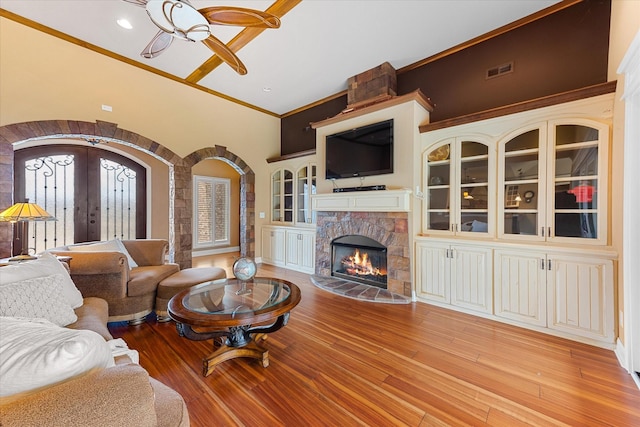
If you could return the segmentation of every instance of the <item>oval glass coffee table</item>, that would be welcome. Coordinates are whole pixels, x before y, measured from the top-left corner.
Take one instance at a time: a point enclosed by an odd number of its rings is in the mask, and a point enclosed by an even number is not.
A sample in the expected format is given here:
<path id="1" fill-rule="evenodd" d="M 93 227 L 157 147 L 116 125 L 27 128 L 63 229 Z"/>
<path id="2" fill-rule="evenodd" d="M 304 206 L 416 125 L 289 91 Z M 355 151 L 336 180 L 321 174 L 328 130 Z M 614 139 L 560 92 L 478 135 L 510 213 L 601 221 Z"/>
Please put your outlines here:
<path id="1" fill-rule="evenodd" d="M 251 280 L 225 279 L 211 281 L 194 286 L 175 295 L 168 303 L 168 314 L 175 321 L 179 335 L 192 340 L 203 340 L 214 339 L 214 351 L 203 360 L 203 375 L 208 376 L 219 363 L 236 357 L 247 357 L 261 360 L 264 368 L 269 365 L 268 350 L 259 343 L 266 339 L 266 333 L 275 332 L 287 324 L 291 310 L 299 303 L 301 297 L 299 288 L 286 280 L 260 277 L 255 277 Z"/>

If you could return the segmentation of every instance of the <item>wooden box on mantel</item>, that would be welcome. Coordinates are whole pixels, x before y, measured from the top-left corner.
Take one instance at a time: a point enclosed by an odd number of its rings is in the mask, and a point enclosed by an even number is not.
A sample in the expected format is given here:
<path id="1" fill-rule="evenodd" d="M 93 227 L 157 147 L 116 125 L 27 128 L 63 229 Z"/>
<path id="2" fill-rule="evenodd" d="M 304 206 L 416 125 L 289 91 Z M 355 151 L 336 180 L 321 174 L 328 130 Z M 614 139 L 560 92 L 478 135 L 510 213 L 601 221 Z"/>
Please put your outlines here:
<path id="1" fill-rule="evenodd" d="M 363 104 L 380 100 L 384 100 L 397 95 L 397 83 L 396 70 L 392 67 L 390 63 L 386 62 L 378 66 L 348 79 L 348 91 L 347 95 L 348 107 L 359 104 Z"/>

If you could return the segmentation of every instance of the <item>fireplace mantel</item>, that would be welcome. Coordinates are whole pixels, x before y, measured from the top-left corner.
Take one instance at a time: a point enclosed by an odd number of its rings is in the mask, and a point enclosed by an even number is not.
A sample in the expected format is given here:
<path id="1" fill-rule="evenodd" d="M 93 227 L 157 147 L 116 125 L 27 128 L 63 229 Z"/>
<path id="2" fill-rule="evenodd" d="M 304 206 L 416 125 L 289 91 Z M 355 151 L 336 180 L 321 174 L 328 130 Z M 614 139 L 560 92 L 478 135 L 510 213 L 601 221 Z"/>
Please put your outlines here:
<path id="1" fill-rule="evenodd" d="M 351 211 L 360 212 L 407 212 L 411 211 L 410 200 L 411 190 L 405 189 L 399 190 L 357 191 L 350 192 L 319 194 L 312 196 L 312 209 L 315 211 L 342 211 L 347 212 Z"/>

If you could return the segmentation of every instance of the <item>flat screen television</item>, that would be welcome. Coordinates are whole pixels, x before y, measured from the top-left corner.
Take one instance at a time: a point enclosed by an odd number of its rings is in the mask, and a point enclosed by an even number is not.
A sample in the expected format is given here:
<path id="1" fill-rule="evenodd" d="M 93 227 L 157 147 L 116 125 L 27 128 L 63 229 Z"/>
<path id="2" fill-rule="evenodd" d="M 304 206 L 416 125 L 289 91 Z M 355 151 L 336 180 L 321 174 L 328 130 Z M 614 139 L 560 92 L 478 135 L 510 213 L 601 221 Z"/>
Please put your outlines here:
<path id="1" fill-rule="evenodd" d="M 388 174 L 393 173 L 393 119 L 365 126 L 326 136 L 326 160 L 325 167 L 327 180 Z"/>

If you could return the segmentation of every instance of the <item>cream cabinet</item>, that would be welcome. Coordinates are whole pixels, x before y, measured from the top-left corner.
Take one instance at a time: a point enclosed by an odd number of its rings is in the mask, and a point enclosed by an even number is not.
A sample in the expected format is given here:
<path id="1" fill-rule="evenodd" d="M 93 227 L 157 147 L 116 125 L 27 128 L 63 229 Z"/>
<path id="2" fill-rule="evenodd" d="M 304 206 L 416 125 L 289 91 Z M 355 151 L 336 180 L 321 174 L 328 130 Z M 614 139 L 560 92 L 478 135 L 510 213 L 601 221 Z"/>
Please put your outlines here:
<path id="1" fill-rule="evenodd" d="M 604 245 L 607 241 L 607 198 L 609 127 L 598 121 L 575 119 L 551 120 L 517 130 L 506 137 L 498 144 L 499 152 L 498 176 L 500 196 L 498 200 L 498 237 L 513 240 L 561 242 Z"/>
<path id="2" fill-rule="evenodd" d="M 271 222 L 276 223 L 296 225 L 311 224 L 315 224 L 315 214 L 311 208 L 311 196 L 316 194 L 316 166 L 313 162 L 303 165 L 296 170 L 284 167 L 278 169 L 272 172 L 271 177 Z"/>
<path id="3" fill-rule="evenodd" d="M 286 267 L 295 270 L 305 272 L 311 274 L 315 273 L 315 230 L 298 230 L 289 228 L 285 230 L 286 240 Z"/>
<path id="4" fill-rule="evenodd" d="M 425 301 L 559 336 L 611 348 L 616 338 L 616 310 L 614 265 L 617 255 L 611 248 L 608 233 L 609 151 L 614 93 L 606 94 L 474 122 L 460 121 L 460 125 L 438 128 L 422 134 L 422 185 L 424 189 L 421 229 L 415 239 L 415 287 L 417 297 Z"/>
<path id="5" fill-rule="evenodd" d="M 512 250 L 497 249 L 495 253 L 495 312 L 497 316 L 537 326 L 541 326 L 575 336 L 579 336 L 609 343 L 613 342 L 615 336 L 614 305 L 613 261 L 604 257 L 581 254 L 556 252 L 552 253 L 532 250 Z"/>
<path id="6" fill-rule="evenodd" d="M 308 159 L 302 160 L 295 158 L 279 162 L 277 168 L 272 170 L 271 177 L 271 224 L 262 227 L 262 261 L 266 263 L 311 274 L 315 273 L 315 232 L 316 213 L 312 208 L 312 196 L 316 195 L 317 175 L 317 167 L 315 162 Z"/>
<path id="7" fill-rule="evenodd" d="M 315 273 L 315 229 L 302 229 L 294 227 L 282 226 L 264 226 L 262 229 L 262 262 L 286 268 L 311 274 Z"/>
<path id="8" fill-rule="evenodd" d="M 547 256 L 547 326 L 552 329 L 573 335 L 577 335 L 605 342 L 613 342 L 615 338 L 615 327 L 613 269 L 613 261 L 595 257 L 557 254 Z"/>
<path id="9" fill-rule="evenodd" d="M 281 227 L 266 226 L 262 228 L 262 261 L 268 264 L 279 266 L 285 266 L 285 230 Z"/>
<path id="10" fill-rule="evenodd" d="M 296 179 L 295 192 L 296 196 L 295 205 L 296 212 L 295 223 L 300 224 L 316 224 L 316 212 L 312 210 L 312 201 L 311 197 L 316 194 L 316 180 L 317 178 L 316 165 L 312 163 L 300 167 L 296 172 Z"/>
<path id="11" fill-rule="evenodd" d="M 435 235 L 464 235 L 470 233 L 481 235 L 487 235 L 493 232 L 493 217 L 496 209 L 491 209 L 495 201 L 495 145 L 478 135 L 448 138 L 438 142 L 424 153 L 423 163 L 425 171 L 423 184 L 427 191 L 424 230 Z"/>
<path id="12" fill-rule="evenodd" d="M 500 317 L 543 327 L 547 327 L 547 296 L 546 292 L 547 286 L 546 255 L 535 252 L 497 249 L 494 254 L 495 258 L 494 280 L 495 304 L 495 314 Z"/>
<path id="13" fill-rule="evenodd" d="M 271 221 L 279 223 L 293 223 L 294 219 L 294 187 L 293 172 L 286 168 L 281 168 L 272 173 L 271 180 Z"/>
<path id="14" fill-rule="evenodd" d="M 428 300 L 486 313 L 492 313 L 492 250 L 479 246 L 452 245 L 445 242 L 418 241 L 416 245 L 416 254 L 420 287 L 418 292 L 420 296 Z"/>

